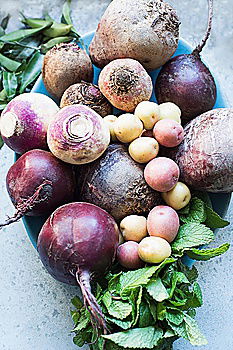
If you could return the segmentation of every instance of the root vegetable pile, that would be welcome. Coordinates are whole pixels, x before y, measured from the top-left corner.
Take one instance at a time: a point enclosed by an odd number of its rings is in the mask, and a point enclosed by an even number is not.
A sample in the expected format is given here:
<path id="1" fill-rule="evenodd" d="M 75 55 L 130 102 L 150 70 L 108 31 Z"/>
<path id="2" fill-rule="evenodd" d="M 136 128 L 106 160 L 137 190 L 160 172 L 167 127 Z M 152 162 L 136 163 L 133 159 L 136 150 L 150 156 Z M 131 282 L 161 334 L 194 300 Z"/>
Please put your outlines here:
<path id="1" fill-rule="evenodd" d="M 199 57 L 210 33 L 212 20 L 212 0 L 209 0 L 209 20 L 207 32 L 201 44 L 189 55 L 176 56 L 168 61 L 177 49 L 179 34 L 179 21 L 174 9 L 162 0 L 113 0 L 103 16 L 90 46 L 90 55 L 75 42 L 58 44 L 45 54 L 43 66 L 43 81 L 48 92 L 60 104 L 60 109 L 52 99 L 42 94 L 26 93 L 13 99 L 6 107 L 0 118 L 0 132 L 5 143 L 17 153 L 22 154 L 9 170 L 7 176 L 7 190 L 16 210 L 13 216 L 0 225 L 0 229 L 24 216 L 42 216 L 47 218 L 38 237 L 37 247 L 42 262 L 50 274 L 59 281 L 80 287 L 83 300 L 74 299 L 76 310 L 71 312 L 76 325 L 74 342 L 79 346 L 89 343 L 91 350 L 119 349 L 171 349 L 174 341 L 182 335 L 194 345 L 206 345 L 205 341 L 192 315 L 201 304 L 201 291 L 196 279 L 196 270 L 183 265 L 181 258 L 187 256 L 197 260 L 207 260 L 228 251 L 228 243 L 213 249 L 201 248 L 215 239 L 211 229 L 225 227 L 228 223 L 213 211 L 206 192 L 233 192 L 233 110 L 226 108 L 212 110 L 216 99 L 216 89 L 214 78 Z M 63 16 L 67 24 L 46 26 L 47 35 L 53 36 L 55 31 L 74 31 L 68 10 L 64 4 Z M 161 67 L 155 87 L 158 103 L 152 102 L 153 84 L 148 71 Z M 99 75 L 98 86 L 93 84 L 93 63 L 103 68 Z M 32 26 L 42 25 L 39 19 L 30 22 Z M 180 125 L 195 117 L 186 126 Z"/>

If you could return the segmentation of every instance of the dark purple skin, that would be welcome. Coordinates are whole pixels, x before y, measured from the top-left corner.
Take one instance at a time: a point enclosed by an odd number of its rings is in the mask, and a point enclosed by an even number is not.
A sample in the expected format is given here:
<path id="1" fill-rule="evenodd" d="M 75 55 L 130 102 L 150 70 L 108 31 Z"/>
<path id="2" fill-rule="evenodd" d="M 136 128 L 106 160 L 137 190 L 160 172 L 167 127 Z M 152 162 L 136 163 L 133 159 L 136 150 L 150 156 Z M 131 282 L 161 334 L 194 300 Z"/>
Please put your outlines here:
<path id="1" fill-rule="evenodd" d="M 159 104 L 166 102 L 172 102 L 179 106 L 182 112 L 182 122 L 184 123 L 205 112 L 213 108 L 216 101 L 217 90 L 214 79 L 209 70 L 201 60 L 199 55 L 191 54 L 184 54 L 175 57 L 166 63 L 161 70 L 156 81 L 155 90 L 156 97 Z"/>
<path id="2" fill-rule="evenodd" d="M 124 267 L 128 269 L 137 269 L 142 268 L 145 264 L 140 258 L 138 254 L 138 248 L 139 244 L 136 242 L 132 241 L 128 241 L 120 245 L 117 250 L 117 259 L 120 264 Z"/>
<path id="3" fill-rule="evenodd" d="M 233 109 L 223 108 L 218 108 L 205 113 L 197 117 L 185 126 L 184 131 L 184 140 L 179 146 L 173 149 L 163 149 L 164 154 L 174 160 L 179 166 L 181 174 L 181 180 L 194 189 L 201 191 L 206 191 L 216 193 L 229 193 L 233 191 Z"/>
<path id="4" fill-rule="evenodd" d="M 14 114 L 17 121 L 17 124 L 13 135 L 9 137 L 5 137 L 2 133 L 3 142 L 14 151 L 19 154 L 22 154 L 33 149 L 41 149 L 48 150 L 47 141 L 47 132 L 48 124 L 52 117 L 60 110 L 53 100 L 43 94 L 33 93 L 25 93 L 15 98 L 10 102 L 8 104 L 2 113 L 2 116 L 9 112 Z M 40 103 L 37 103 L 39 99 Z"/>
<path id="5" fill-rule="evenodd" d="M 125 146 L 118 144 L 111 144 L 105 152 L 102 157 L 86 166 L 81 168 L 78 174 L 79 187 L 80 191 L 79 200 L 92 203 L 99 206 L 109 212 L 114 217 L 116 221 L 119 221 L 128 215 L 135 214 L 143 214 L 151 209 L 156 205 L 161 204 L 161 199 L 160 194 L 149 187 L 146 182 L 143 174 L 144 166 L 137 163 L 129 156 L 127 148 Z"/>
<path id="6" fill-rule="evenodd" d="M 79 284 L 84 297 L 85 305 L 89 308 L 94 322 L 99 328 L 106 328 L 104 317 L 98 304 L 91 292 L 90 279 L 101 277 L 111 266 L 115 258 L 118 245 L 119 235 L 119 231 L 116 223 L 112 217 L 104 210 L 92 204 L 86 203 L 74 202 L 63 206 L 57 209 L 47 220 L 42 228 L 38 238 L 38 251 L 42 262 L 49 273 L 57 280 L 68 284 L 75 285 Z"/>
<path id="7" fill-rule="evenodd" d="M 2 225 L 0 225 L 0 228 L 18 220 L 24 215 L 35 216 L 48 215 L 59 206 L 73 200 L 74 199 L 75 183 L 75 179 L 72 167 L 62 162 L 56 158 L 49 152 L 41 150 L 32 150 L 21 156 L 11 167 L 8 172 L 6 180 L 7 190 L 12 202 L 16 208 L 16 214 Z"/>

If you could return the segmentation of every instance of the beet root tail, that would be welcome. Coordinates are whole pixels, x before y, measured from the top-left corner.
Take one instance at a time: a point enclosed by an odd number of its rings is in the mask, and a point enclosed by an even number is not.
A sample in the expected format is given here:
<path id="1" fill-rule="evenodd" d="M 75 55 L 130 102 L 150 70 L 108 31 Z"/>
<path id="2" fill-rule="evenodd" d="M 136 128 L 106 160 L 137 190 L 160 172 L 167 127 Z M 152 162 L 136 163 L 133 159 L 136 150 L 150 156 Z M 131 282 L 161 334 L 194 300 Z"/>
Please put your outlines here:
<path id="1" fill-rule="evenodd" d="M 44 180 L 36 189 L 33 195 L 27 198 L 23 199 L 17 204 L 15 213 L 12 217 L 8 217 L 8 218 L 4 223 L 0 224 L 0 230 L 4 227 L 16 222 L 22 218 L 22 217 L 33 209 L 35 205 L 39 203 L 48 199 L 48 197 L 46 196 L 42 196 L 42 191 L 44 190 L 45 186 L 51 186 L 52 182 L 48 180 Z"/>
<path id="2" fill-rule="evenodd" d="M 96 299 L 92 293 L 91 291 L 90 280 L 90 275 L 88 271 L 84 271 L 80 270 L 76 272 L 76 278 L 81 290 L 83 296 L 85 308 L 86 307 L 90 313 L 91 317 L 91 321 L 93 326 L 96 330 L 98 335 L 102 330 L 106 335 L 108 331 L 105 318 L 104 317 L 103 313 Z"/>

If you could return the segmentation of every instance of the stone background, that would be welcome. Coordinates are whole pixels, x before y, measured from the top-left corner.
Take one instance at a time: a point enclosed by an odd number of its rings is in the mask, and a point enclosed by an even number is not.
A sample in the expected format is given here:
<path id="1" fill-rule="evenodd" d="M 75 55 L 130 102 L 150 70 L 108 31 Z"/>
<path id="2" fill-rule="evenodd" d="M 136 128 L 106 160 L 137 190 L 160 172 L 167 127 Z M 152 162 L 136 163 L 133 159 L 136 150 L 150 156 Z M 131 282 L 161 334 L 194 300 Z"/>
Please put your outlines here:
<path id="1" fill-rule="evenodd" d="M 68 335 L 72 327 L 72 322 L 69 314 L 70 300 L 77 292 L 77 288 L 63 285 L 51 278 L 42 267 L 36 251 L 30 243 L 21 222 L 5 229 L 1 232 L 0 247 L 0 350 L 67 350 L 78 349 L 72 343 L 72 337 Z M 233 318 L 233 280 L 232 276 L 233 256 L 232 248 L 227 254 L 209 262 L 196 264 L 200 274 L 199 281 L 202 287 L 204 296 L 204 305 L 198 312 L 197 319 L 209 342 L 207 346 L 202 347 L 203 350 L 233 350 L 233 334 L 232 330 Z M 231 106 L 233 105 L 232 89 L 233 85 L 233 0 L 215 0 L 215 15 L 212 35 L 203 53 L 205 59 L 218 78 Z M 195 46 L 205 31 L 207 14 L 206 1 L 202 0 L 181 0 L 177 1 L 169 0 L 176 8 L 182 21 L 181 36 Z M 19 27 L 18 11 L 23 11 L 26 15 L 41 16 L 43 11 L 49 10 L 52 15 L 58 19 L 63 1 L 59 0 L 6 0 L 0 0 L 0 19 L 8 12 L 12 14 L 9 29 Z M 110 1 L 102 0 L 77 0 L 72 3 L 74 23 L 81 34 L 94 30 L 104 10 Z M 0 223 L 4 220 L 6 215 L 14 212 L 5 190 L 5 176 L 13 160 L 13 153 L 5 145 L 0 152 Z M 218 232 L 217 245 L 226 242 L 232 242 L 232 225 Z M 190 350 L 194 348 L 185 341 L 181 340 L 175 343 L 174 350 Z M 233 224 L 233 202 L 229 208 L 227 217 Z"/>

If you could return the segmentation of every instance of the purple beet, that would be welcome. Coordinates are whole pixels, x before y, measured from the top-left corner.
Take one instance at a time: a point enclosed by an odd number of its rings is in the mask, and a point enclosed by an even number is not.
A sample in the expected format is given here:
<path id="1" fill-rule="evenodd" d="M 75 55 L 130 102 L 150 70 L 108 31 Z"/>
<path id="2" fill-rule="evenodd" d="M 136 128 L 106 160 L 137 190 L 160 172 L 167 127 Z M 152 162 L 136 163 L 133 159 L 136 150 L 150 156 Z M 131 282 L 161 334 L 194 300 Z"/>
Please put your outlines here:
<path id="1" fill-rule="evenodd" d="M 166 63 L 161 70 L 158 76 L 155 87 L 155 93 L 159 104 L 166 102 L 172 102 L 179 106 L 182 112 L 182 122 L 185 123 L 197 116 L 213 108 L 216 101 L 216 85 L 214 79 L 209 70 L 201 60 L 200 54 L 208 39 L 211 31 L 213 12 L 213 0 L 209 0 L 209 17 L 207 31 L 202 41 L 194 50 L 191 54 L 183 54 L 175 57 Z"/>
<path id="2" fill-rule="evenodd" d="M 92 204 L 82 202 L 75 202 L 63 206 L 57 209 L 47 220 L 42 228 L 38 238 L 38 251 L 43 264 L 51 275 L 57 280 L 68 284 L 79 285 L 83 296 L 85 305 L 91 314 L 93 324 L 99 329 L 106 329 L 106 325 L 102 311 L 91 291 L 90 281 L 94 278 L 100 278 L 111 266 L 115 258 L 119 237 L 119 231 L 117 225 L 112 217 L 104 210 Z"/>
<path id="3" fill-rule="evenodd" d="M 60 161 L 49 152 L 42 150 L 32 150 L 21 156 L 11 167 L 8 172 L 6 181 L 7 185 L 7 189 L 12 202 L 16 209 L 15 215 L 7 220 L 4 224 L 0 225 L 0 229 L 5 226 L 19 220 L 23 215 L 34 216 L 48 215 L 59 206 L 73 200 L 75 185 L 75 181 L 72 168 L 68 165 Z"/>
<path id="4" fill-rule="evenodd" d="M 0 121 L 0 133 L 5 143 L 13 150 L 17 153 L 22 154 L 33 149 L 48 149 L 46 138 L 47 136 L 47 130 L 49 122 L 53 119 L 55 114 L 58 112 L 59 108 L 52 99 L 45 95 L 37 93 L 25 93 L 16 97 L 12 100 L 8 104 L 2 113 Z"/>

